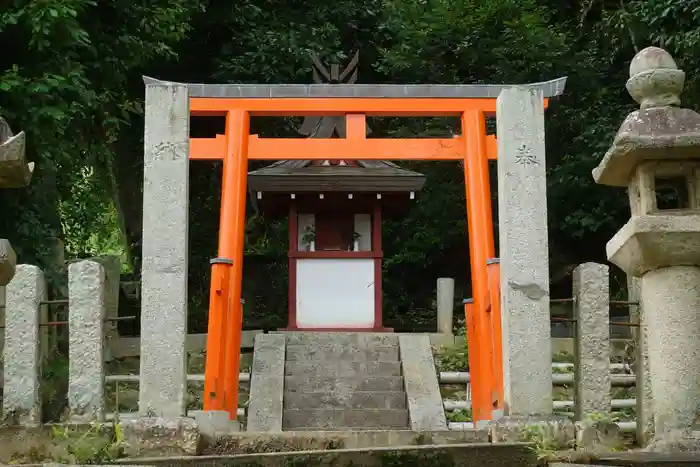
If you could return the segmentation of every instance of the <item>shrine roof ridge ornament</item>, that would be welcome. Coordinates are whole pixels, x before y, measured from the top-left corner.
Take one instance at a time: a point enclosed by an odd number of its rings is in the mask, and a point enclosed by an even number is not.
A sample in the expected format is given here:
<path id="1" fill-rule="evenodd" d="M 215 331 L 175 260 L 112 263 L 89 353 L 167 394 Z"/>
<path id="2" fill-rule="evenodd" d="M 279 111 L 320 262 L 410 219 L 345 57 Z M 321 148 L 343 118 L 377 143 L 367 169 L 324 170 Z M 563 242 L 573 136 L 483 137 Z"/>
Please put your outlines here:
<path id="1" fill-rule="evenodd" d="M 503 84 L 499 85 L 481 84 L 448 85 L 442 84 L 414 84 L 406 85 L 384 84 L 277 84 L 273 85 L 253 84 L 216 84 L 182 83 L 161 80 L 144 75 L 144 84 L 152 86 L 183 85 L 187 86 L 190 98 L 245 98 L 249 99 L 286 98 L 413 98 L 454 99 L 496 99 L 503 89 L 515 87 L 523 87 L 541 90 L 545 98 L 560 96 L 564 92 L 567 76 L 544 82 L 525 84 Z"/>

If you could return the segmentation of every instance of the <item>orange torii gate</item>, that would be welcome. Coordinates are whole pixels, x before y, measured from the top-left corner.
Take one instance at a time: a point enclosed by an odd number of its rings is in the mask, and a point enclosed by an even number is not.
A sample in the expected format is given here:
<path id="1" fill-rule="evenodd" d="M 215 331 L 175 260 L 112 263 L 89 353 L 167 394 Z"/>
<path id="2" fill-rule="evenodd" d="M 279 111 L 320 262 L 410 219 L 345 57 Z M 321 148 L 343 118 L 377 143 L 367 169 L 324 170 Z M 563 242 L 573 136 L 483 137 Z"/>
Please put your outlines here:
<path id="1" fill-rule="evenodd" d="M 496 97 L 506 85 L 253 85 L 221 85 L 187 84 L 191 116 L 226 116 L 225 134 L 212 138 L 190 138 L 189 156 L 190 160 L 223 160 L 223 169 L 218 258 L 212 259 L 212 268 L 204 398 L 204 411 L 228 411 L 232 420 L 236 418 L 238 404 L 240 347 L 242 324 L 241 292 L 248 160 L 322 160 L 326 159 L 437 160 L 463 161 L 464 168 L 473 296 L 472 314 L 468 319 L 469 364 L 472 381 L 472 407 L 475 421 L 491 419 L 493 410 L 502 409 L 503 396 L 500 298 L 498 294 L 498 271 L 486 267 L 495 257 L 488 161 L 497 159 L 496 136 L 486 135 L 486 118 L 496 114 Z M 254 116 L 345 116 L 347 125 L 346 138 L 321 139 L 293 138 L 261 138 L 249 132 L 250 119 Z M 458 116 L 461 120 L 461 134 L 452 138 L 366 138 L 366 116 Z M 541 90 L 545 99 L 561 94 L 566 81 L 562 79 L 528 85 Z M 147 84 L 174 84 L 146 78 Z"/>

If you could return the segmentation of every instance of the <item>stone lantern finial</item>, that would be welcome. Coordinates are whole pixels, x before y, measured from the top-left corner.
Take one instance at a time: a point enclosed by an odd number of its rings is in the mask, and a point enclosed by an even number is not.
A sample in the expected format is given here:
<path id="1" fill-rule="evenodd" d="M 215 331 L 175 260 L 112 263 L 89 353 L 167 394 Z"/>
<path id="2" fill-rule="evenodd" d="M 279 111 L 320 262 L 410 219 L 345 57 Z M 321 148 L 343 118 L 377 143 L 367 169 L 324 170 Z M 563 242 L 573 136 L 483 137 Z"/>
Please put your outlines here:
<path id="1" fill-rule="evenodd" d="M 635 55 L 631 62 L 629 71 L 630 77 L 626 84 L 626 88 L 635 101 L 639 103 L 642 109 L 666 106 L 679 106 L 685 78 L 685 73 L 679 69 L 671 55 L 663 49 L 656 47 L 647 47 Z"/>

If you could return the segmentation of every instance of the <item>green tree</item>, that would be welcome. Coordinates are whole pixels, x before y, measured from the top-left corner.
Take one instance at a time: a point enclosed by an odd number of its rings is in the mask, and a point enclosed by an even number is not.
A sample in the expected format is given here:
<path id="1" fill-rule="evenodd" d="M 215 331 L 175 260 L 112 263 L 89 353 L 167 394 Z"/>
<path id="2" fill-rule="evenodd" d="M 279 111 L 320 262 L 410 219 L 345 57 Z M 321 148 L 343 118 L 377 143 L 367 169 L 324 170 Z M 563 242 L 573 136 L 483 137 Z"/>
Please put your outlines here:
<path id="1" fill-rule="evenodd" d="M 4 210 L 0 225 L 0 234 L 12 240 L 22 262 L 40 264 L 53 273 L 63 268 L 64 244 L 72 257 L 94 254 L 96 237 L 110 238 L 114 243 L 115 220 L 115 144 L 123 133 L 130 131 L 127 125 L 132 113 L 141 111 L 141 90 L 133 85 L 139 71 L 153 61 L 173 57 L 172 46 L 187 36 L 190 13 L 198 8 L 197 2 L 179 1 L 154 1 L 145 6 L 128 1 L 100 2 L 89 0 L 66 0 L 59 2 L 16 1 L 6 1 L 0 12 L 0 47 L 3 51 L 3 65 L 0 72 L 0 112 L 16 130 L 22 129 L 27 132 L 29 157 L 37 163 L 35 177 L 29 189 L 0 191 L 0 202 Z"/>

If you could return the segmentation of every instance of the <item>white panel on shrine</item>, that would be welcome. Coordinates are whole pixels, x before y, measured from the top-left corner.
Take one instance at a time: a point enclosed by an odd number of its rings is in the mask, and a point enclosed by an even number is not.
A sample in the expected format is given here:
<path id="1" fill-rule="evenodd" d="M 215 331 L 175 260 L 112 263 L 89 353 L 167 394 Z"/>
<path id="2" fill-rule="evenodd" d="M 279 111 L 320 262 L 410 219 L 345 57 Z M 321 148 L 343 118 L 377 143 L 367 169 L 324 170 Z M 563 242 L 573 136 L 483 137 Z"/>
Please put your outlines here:
<path id="1" fill-rule="evenodd" d="M 296 298 L 297 326 L 301 328 L 374 328 L 374 260 L 370 258 L 362 258 L 322 259 L 297 259 Z"/>

